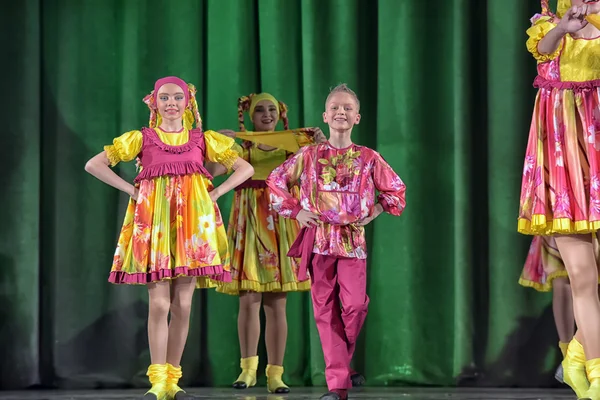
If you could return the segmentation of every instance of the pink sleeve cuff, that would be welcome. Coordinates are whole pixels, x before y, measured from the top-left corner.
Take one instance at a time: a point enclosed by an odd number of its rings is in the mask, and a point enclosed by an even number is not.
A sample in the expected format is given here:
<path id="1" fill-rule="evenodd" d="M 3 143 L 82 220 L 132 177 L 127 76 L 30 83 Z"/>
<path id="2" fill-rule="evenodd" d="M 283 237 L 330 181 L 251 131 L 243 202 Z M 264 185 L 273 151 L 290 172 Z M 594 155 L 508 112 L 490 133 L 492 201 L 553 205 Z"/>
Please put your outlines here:
<path id="1" fill-rule="evenodd" d="M 292 212 L 290 216 L 292 219 L 296 219 L 297 215 L 302 209 L 301 205 L 299 204 L 297 204 L 292 210 Z"/>
<path id="2" fill-rule="evenodd" d="M 382 207 L 385 213 L 390 213 L 390 205 L 385 198 L 381 197 L 378 199 L 379 205 L 380 203 Z"/>

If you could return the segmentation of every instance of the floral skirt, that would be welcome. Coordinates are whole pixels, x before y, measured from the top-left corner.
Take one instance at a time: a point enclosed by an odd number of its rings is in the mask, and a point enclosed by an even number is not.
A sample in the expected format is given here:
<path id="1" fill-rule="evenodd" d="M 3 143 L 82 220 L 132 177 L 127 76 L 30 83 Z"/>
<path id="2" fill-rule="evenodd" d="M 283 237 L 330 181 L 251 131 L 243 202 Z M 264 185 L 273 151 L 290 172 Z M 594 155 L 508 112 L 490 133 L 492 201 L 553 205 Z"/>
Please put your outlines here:
<path id="1" fill-rule="evenodd" d="M 541 88 L 537 94 L 525 158 L 522 180 L 518 226 L 518 231 L 525 234 L 542 235 L 588 233 L 597 231 L 600 227 L 600 122 L 599 91 L 597 87 L 584 90 L 549 88 Z"/>
<path id="2" fill-rule="evenodd" d="M 299 263 L 297 259 L 288 257 L 287 253 L 299 233 L 299 227 L 297 221 L 281 217 L 270 207 L 270 190 L 266 188 L 245 188 L 236 191 L 230 216 L 227 232 L 228 241 L 231 253 L 231 268 L 232 282 L 221 285 L 217 288 L 218 292 L 236 295 L 241 291 L 268 292 L 286 292 L 310 290 L 310 281 L 298 282 L 297 277 Z"/>
<path id="3" fill-rule="evenodd" d="M 557 278 L 568 278 L 568 274 L 565 268 L 564 263 L 556 245 L 555 238 L 546 236 L 535 236 L 532 241 L 523 270 L 519 279 L 519 284 L 526 287 L 530 287 L 541 292 L 548 292 L 552 290 L 553 286 L 553 280 Z M 597 262 L 600 258 L 598 240 L 594 234 L 593 243 Z M 599 284 L 600 282 L 600 272 L 599 274 Z"/>
<path id="4" fill-rule="evenodd" d="M 209 191 L 213 189 L 211 182 L 201 174 L 178 176 L 163 176 L 140 182 L 138 201 L 130 199 L 119 238 L 108 282 L 119 284 L 146 284 L 185 276 L 198 278 L 197 287 L 210 287 L 231 280 L 226 232 L 218 206 L 209 198 Z"/>

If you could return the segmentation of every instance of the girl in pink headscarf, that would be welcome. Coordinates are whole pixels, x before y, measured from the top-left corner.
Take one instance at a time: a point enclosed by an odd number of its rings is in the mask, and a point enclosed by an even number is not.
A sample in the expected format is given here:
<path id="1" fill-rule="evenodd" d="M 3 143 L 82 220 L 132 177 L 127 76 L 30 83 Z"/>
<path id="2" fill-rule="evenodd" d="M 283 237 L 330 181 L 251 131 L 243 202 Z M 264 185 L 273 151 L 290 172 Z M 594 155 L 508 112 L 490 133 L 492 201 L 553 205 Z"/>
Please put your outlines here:
<path id="1" fill-rule="evenodd" d="M 153 92 L 144 99 L 151 112 L 149 128 L 127 132 L 117 138 L 100 153 L 87 162 L 86 170 L 97 178 L 131 196 L 114 257 L 109 282 L 117 284 L 144 284 L 148 286 L 149 299 L 148 335 L 152 363 L 147 371 L 152 387 L 143 398 L 148 400 L 192 399 L 177 384 L 182 375 L 180 363 L 188 332 L 192 297 L 195 287 L 210 287 L 211 281 L 224 282 L 231 281 L 230 262 L 226 233 L 216 200 L 252 176 L 254 168 L 231 150 L 235 140 L 213 131 L 203 131 L 195 97 L 196 89 L 177 77 L 166 77 L 156 81 Z M 109 168 L 123 161 L 133 161 L 138 156 L 144 168 L 134 180 L 135 186 L 119 177 Z M 223 184 L 216 188 L 211 184 L 212 177 L 204 167 L 205 160 L 221 164 L 234 172 Z"/>

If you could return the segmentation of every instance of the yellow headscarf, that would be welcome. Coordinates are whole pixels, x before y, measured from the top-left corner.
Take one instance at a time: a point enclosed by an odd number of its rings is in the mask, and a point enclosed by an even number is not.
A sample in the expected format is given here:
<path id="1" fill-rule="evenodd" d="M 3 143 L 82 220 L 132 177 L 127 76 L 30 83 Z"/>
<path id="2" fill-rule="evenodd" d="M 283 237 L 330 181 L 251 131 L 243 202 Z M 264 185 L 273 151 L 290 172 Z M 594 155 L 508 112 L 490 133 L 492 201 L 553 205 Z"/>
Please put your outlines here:
<path id="1" fill-rule="evenodd" d="M 567 11 L 568 11 L 571 6 L 571 0 L 557 0 L 557 13 L 556 13 L 559 18 L 562 18 Z"/>
<path id="2" fill-rule="evenodd" d="M 277 107 L 278 114 L 279 116 L 280 111 L 279 104 L 278 100 L 274 98 L 275 97 L 268 93 L 261 93 L 251 97 L 251 101 L 249 109 L 249 114 L 251 119 L 253 118 L 254 110 L 259 101 L 266 100 L 267 100 Z"/>
<path id="3" fill-rule="evenodd" d="M 285 130 L 289 129 L 289 122 L 287 116 L 288 109 L 286 104 L 277 100 L 275 97 L 268 93 L 262 93 L 258 94 L 251 94 L 248 96 L 243 96 L 238 99 L 238 119 L 240 131 L 246 131 L 244 123 L 244 115 L 247 111 L 252 120 L 256 105 L 263 100 L 267 100 L 273 103 L 273 105 L 277 108 L 279 120 L 283 121 L 284 128 Z"/>
<path id="4" fill-rule="evenodd" d="M 238 118 L 240 130 L 236 136 L 247 143 L 252 142 L 282 149 L 290 152 L 295 153 L 299 148 L 294 132 L 289 130 L 289 122 L 287 116 L 288 109 L 286 104 L 277 100 L 275 97 L 268 93 L 260 93 L 238 98 Z M 252 119 L 257 103 L 264 100 L 268 100 L 277 108 L 279 119 L 283 121 L 284 131 L 274 132 L 247 132 L 244 124 L 244 114 L 246 110 Z"/>

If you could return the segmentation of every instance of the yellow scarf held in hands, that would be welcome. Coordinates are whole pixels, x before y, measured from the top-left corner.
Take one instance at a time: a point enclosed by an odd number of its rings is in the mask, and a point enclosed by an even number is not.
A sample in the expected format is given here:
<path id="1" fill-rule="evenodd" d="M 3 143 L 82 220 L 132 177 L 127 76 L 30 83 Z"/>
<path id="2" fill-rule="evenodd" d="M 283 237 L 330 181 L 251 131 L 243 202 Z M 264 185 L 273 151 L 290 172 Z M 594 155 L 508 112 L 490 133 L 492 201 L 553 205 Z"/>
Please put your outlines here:
<path id="1" fill-rule="evenodd" d="M 240 132 L 236 132 L 236 137 L 245 140 L 255 143 L 269 146 L 288 151 L 288 152 L 293 153 L 297 152 L 300 147 L 296 138 L 300 134 L 309 133 L 309 129 L 298 129 L 294 130 L 290 130 L 270 132 L 252 132 L 248 131 Z"/>
<path id="2" fill-rule="evenodd" d="M 588 22 L 598 29 L 600 29 L 600 15 L 596 14 L 590 14 L 585 17 Z"/>

